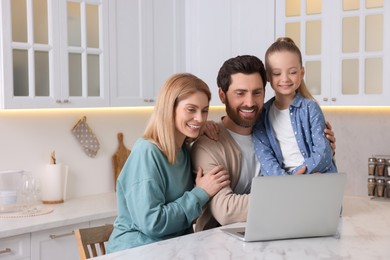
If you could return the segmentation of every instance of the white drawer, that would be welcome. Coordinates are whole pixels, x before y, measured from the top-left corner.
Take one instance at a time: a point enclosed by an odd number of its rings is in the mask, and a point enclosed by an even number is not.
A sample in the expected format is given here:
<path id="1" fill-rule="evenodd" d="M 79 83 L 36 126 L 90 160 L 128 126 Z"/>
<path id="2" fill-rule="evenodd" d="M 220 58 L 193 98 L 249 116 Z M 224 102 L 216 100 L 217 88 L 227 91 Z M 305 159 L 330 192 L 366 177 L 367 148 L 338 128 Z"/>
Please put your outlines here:
<path id="1" fill-rule="evenodd" d="M 10 260 L 29 259 L 30 257 L 30 234 L 24 234 L 22 235 L 14 236 L 0 239 L 0 260 Z"/>

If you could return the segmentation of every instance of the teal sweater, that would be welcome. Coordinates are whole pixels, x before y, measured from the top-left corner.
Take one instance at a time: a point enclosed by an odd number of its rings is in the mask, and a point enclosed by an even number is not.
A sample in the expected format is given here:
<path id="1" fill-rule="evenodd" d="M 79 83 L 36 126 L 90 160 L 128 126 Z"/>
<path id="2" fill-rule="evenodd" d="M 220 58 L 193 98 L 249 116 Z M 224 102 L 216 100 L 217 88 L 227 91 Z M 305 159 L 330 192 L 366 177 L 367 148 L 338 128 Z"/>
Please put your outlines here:
<path id="1" fill-rule="evenodd" d="M 203 206 L 207 203 L 209 197 L 203 189 L 194 186 L 194 181 L 191 171 L 191 163 L 188 150 L 184 145 L 180 151 L 175 164 L 170 164 L 156 145 L 144 139 L 138 139 L 117 180 L 117 196 L 118 214 L 114 224 L 114 229 L 107 246 L 107 252 L 114 252 L 190 233 L 192 232 L 192 223 L 200 214 Z"/>

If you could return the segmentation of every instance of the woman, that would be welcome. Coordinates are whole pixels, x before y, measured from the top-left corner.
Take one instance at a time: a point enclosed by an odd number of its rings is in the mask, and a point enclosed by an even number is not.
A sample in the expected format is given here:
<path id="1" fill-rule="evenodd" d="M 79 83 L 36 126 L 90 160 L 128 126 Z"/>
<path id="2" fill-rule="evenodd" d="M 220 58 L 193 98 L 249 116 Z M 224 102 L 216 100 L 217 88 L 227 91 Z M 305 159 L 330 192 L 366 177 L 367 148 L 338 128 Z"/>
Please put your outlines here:
<path id="1" fill-rule="evenodd" d="M 112 252 L 142 245 L 190 233 L 192 232 L 192 223 L 200 215 L 202 208 L 213 195 L 230 183 L 227 173 L 221 166 L 217 166 L 207 174 L 203 175 L 202 169 L 198 170 L 194 186 L 194 180 L 191 174 L 191 164 L 188 147 L 188 140 L 197 138 L 207 118 L 211 94 L 208 85 L 194 75 L 184 73 L 172 76 L 163 87 L 143 137 L 136 142 L 129 157 L 118 178 L 117 190 L 118 215 L 114 225 L 114 229 L 107 246 L 107 251 Z"/>

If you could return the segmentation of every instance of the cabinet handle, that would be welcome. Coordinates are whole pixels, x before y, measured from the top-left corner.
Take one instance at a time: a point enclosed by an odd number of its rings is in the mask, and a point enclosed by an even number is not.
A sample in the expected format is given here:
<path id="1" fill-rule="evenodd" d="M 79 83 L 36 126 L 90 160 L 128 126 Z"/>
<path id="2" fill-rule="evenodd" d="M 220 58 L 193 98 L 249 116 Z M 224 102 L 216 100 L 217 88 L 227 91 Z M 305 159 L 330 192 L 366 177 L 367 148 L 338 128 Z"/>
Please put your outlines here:
<path id="1" fill-rule="evenodd" d="M 70 103 L 68 99 L 66 99 L 62 101 L 60 100 L 56 100 L 55 102 L 59 104 L 66 103 L 64 104 Z"/>
<path id="2" fill-rule="evenodd" d="M 12 251 L 10 248 L 6 248 L 2 250 L 0 250 L 0 254 L 4 254 L 9 253 Z"/>
<path id="3" fill-rule="evenodd" d="M 323 101 L 327 102 L 328 100 L 328 98 L 323 98 Z"/>
<path id="4" fill-rule="evenodd" d="M 50 238 L 53 239 L 61 238 L 62 237 L 74 235 L 74 231 L 71 232 L 57 235 L 49 235 Z"/>
<path id="5" fill-rule="evenodd" d="M 151 99 L 144 99 L 144 102 L 150 103 L 154 102 L 154 99 L 150 98 Z"/>
<path id="6" fill-rule="evenodd" d="M 336 98 L 334 98 L 330 99 L 334 102 L 336 101 Z"/>

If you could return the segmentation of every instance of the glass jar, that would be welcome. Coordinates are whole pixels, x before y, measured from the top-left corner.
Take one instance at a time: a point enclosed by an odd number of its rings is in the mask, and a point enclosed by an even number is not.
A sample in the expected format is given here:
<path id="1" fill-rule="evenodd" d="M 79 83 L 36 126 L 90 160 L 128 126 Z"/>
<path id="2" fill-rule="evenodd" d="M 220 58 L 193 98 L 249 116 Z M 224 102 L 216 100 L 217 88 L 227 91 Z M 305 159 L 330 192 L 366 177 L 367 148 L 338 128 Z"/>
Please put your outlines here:
<path id="1" fill-rule="evenodd" d="M 377 159 L 374 157 L 370 157 L 372 158 L 368 158 L 368 174 L 372 176 L 376 175 L 375 174 L 375 171 Z"/>
<path id="2" fill-rule="evenodd" d="M 368 178 L 368 196 L 375 196 L 375 192 L 376 182 L 375 178 Z"/>
<path id="3" fill-rule="evenodd" d="M 390 177 L 390 159 L 387 159 L 386 162 L 386 167 L 385 165 L 386 171 L 386 176 L 389 177 Z"/>
<path id="4" fill-rule="evenodd" d="M 385 162 L 387 161 L 383 158 L 379 158 L 377 159 L 376 168 L 376 175 L 381 177 L 384 176 Z"/>
<path id="5" fill-rule="evenodd" d="M 0 213 L 16 212 L 21 210 L 23 205 L 20 194 L 20 187 L 21 181 L 23 174 L 23 170 L 9 170 L 7 171 L 0 171 Z"/>
<path id="6" fill-rule="evenodd" d="M 377 179 L 376 190 L 376 196 L 379 197 L 384 197 L 385 186 L 386 184 L 384 179 Z"/>
<path id="7" fill-rule="evenodd" d="M 386 197 L 389 198 L 390 198 L 390 179 L 386 181 Z"/>

